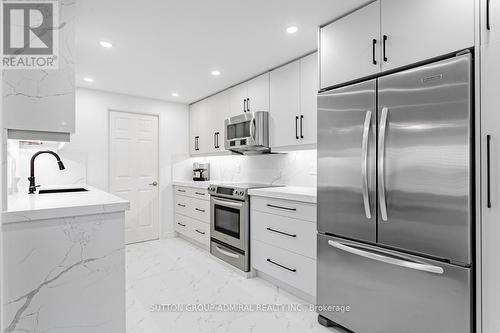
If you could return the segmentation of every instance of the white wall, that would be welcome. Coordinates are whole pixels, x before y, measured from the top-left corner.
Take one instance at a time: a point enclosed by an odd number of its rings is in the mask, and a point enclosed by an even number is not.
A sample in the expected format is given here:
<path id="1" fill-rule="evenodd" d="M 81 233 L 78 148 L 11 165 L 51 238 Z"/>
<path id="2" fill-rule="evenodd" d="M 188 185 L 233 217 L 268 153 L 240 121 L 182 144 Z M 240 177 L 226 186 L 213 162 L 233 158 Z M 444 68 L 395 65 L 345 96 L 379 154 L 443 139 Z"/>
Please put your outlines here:
<path id="1" fill-rule="evenodd" d="M 108 190 L 108 135 L 109 127 L 108 122 L 109 110 L 135 112 L 159 115 L 159 168 L 160 200 L 160 216 L 162 236 L 166 237 L 173 234 L 173 194 L 171 180 L 171 163 L 172 155 L 184 154 L 189 151 L 188 133 L 189 121 L 188 106 L 186 105 L 98 91 L 78 88 L 76 95 L 76 132 L 71 138 L 71 142 L 62 149 L 66 152 L 72 152 L 76 153 L 87 152 L 87 183 L 100 189 Z"/>

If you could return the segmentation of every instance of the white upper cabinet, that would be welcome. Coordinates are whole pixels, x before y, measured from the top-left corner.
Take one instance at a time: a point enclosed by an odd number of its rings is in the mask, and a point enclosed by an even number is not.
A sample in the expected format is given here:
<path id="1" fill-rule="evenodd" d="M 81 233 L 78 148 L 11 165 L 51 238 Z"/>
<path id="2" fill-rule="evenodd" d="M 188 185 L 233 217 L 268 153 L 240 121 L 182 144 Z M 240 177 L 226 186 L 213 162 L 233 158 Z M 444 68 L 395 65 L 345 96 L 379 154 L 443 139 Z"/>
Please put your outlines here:
<path id="1" fill-rule="evenodd" d="M 228 90 L 229 108 L 229 115 L 230 117 L 238 115 L 243 113 L 246 111 L 247 93 L 247 87 L 246 83 L 243 83 L 233 87 Z"/>
<path id="2" fill-rule="evenodd" d="M 228 90 L 229 100 L 229 110 L 230 116 L 235 116 L 246 112 L 265 111 L 269 111 L 269 73 L 265 73 L 255 78 L 240 84 Z"/>
<path id="3" fill-rule="evenodd" d="M 317 115 L 318 67 L 318 61 L 317 52 L 301 59 L 271 71 L 270 76 L 270 137 L 271 147 L 275 148 L 280 147 L 316 144 L 317 140 Z"/>
<path id="4" fill-rule="evenodd" d="M 387 60 L 382 62 L 382 70 L 387 70 L 426 60 L 474 46 L 474 0 L 382 0 L 381 11 L 381 21 L 382 41 L 386 35 L 385 48 Z"/>
<path id="5" fill-rule="evenodd" d="M 269 102 L 270 94 L 269 90 L 270 88 L 269 77 L 270 73 L 265 73 L 247 82 L 247 112 L 265 111 L 269 111 Z"/>
<path id="6" fill-rule="evenodd" d="M 322 89 L 367 77 L 383 71 L 391 70 L 455 52 L 474 46 L 474 0 L 378 0 L 320 29 L 320 85 Z"/>
<path id="7" fill-rule="evenodd" d="M 301 128 L 300 133 L 302 144 L 317 144 L 317 94 L 319 89 L 318 68 L 318 54 L 314 53 L 300 60 L 300 109 L 301 117 L 300 122 Z"/>
<path id="8" fill-rule="evenodd" d="M 500 251 L 500 244 L 498 240 L 500 233 L 500 114 L 500 100 L 498 96 L 498 89 L 500 82 L 500 0 L 482 0 L 482 25 L 481 30 L 482 34 L 481 47 L 481 116 L 482 184 L 482 257 L 482 333 L 497 333 L 500 326 L 500 287 L 498 282 L 500 278 L 500 266 L 498 262 L 498 255 Z"/>
<path id="9" fill-rule="evenodd" d="M 380 69 L 380 1 L 376 1 L 320 29 L 321 73 L 321 89 L 359 78 L 378 73 Z"/>
<path id="10" fill-rule="evenodd" d="M 270 142 L 272 147 L 295 145 L 299 139 L 300 96 L 300 61 L 296 61 L 289 64 L 273 70 L 270 74 Z"/>
<path id="11" fill-rule="evenodd" d="M 208 133 L 206 130 L 207 104 L 207 100 L 203 100 L 190 106 L 190 153 L 194 155 L 199 154 L 208 153 Z"/>
<path id="12" fill-rule="evenodd" d="M 208 132 L 209 146 L 208 152 L 213 153 L 224 151 L 224 140 L 225 134 L 224 121 L 229 115 L 229 94 L 227 90 L 209 98 L 209 104 L 205 127 Z"/>

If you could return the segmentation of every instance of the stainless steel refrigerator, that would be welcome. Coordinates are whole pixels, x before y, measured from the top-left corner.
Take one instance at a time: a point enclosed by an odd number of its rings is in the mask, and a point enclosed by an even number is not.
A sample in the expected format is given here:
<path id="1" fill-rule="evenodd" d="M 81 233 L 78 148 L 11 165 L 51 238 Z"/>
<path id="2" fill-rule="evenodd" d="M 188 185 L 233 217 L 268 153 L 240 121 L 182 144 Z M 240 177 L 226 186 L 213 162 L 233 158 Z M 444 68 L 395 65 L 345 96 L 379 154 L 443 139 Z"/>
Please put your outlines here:
<path id="1" fill-rule="evenodd" d="M 358 333 L 463 333 L 472 331 L 473 265 L 474 260 L 473 235 L 474 208 L 473 173 L 473 106 L 472 63 L 471 54 L 463 54 L 455 57 L 348 86 L 322 92 L 318 96 L 318 278 L 317 304 L 322 305 L 346 305 L 349 311 L 319 310 L 321 324 L 337 324 Z"/>

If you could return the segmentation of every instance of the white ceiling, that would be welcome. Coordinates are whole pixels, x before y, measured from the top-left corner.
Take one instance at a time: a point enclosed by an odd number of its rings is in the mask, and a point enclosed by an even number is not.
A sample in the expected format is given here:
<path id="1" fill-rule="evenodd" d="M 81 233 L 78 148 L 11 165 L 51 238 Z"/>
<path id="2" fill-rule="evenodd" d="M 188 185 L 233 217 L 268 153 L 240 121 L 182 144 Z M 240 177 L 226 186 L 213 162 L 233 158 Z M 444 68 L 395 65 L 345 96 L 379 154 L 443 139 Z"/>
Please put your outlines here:
<path id="1" fill-rule="evenodd" d="M 103 90 L 185 103 L 190 103 L 235 84 L 316 49 L 317 45 L 317 27 L 367 2 L 367 0 L 124 0 L 80 0 L 77 4 L 77 85 Z M 284 31 L 289 25 L 297 25 L 300 30 L 291 36 Z M 104 49 L 99 44 L 100 40 L 110 41 L 115 46 L 111 49 Z M 209 74 L 215 68 L 223 73 L 217 78 Z M 91 77 L 96 80 L 92 83 L 84 82 L 82 77 Z M 172 92 L 178 92 L 180 97 L 171 97 Z"/>

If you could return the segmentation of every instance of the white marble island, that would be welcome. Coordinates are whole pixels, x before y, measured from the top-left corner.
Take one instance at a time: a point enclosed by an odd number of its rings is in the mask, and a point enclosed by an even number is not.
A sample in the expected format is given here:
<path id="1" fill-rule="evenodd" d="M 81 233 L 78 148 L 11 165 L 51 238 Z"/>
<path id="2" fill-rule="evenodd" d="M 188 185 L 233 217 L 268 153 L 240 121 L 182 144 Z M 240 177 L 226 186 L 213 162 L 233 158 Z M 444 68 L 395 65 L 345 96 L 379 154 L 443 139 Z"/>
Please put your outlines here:
<path id="1" fill-rule="evenodd" d="M 2 305 L 4 333 L 15 332 L 49 332 L 53 331 L 106 333 L 111 332 L 125 332 L 125 288 L 124 213 L 129 207 L 129 203 L 113 195 L 85 185 L 87 192 L 28 195 L 21 193 L 9 197 L 8 210 L 2 213 L 3 244 L 3 286 Z"/>

